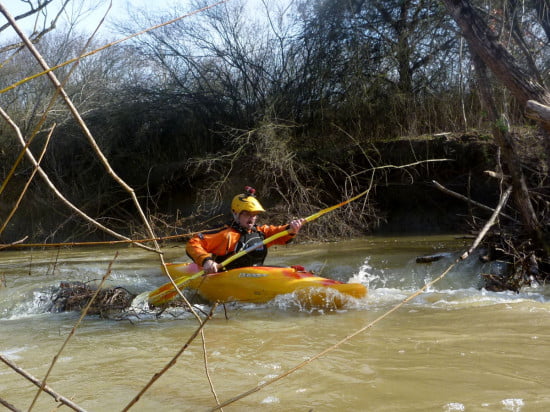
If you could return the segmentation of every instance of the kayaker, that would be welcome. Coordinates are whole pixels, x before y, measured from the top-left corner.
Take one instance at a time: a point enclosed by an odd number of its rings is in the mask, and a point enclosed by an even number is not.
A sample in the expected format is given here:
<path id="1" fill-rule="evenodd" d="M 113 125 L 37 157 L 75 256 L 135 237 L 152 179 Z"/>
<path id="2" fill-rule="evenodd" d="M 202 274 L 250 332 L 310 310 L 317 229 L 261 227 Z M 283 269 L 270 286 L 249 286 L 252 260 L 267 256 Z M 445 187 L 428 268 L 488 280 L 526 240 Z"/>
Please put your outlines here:
<path id="1" fill-rule="evenodd" d="M 207 273 L 213 273 L 223 270 L 249 266 L 258 266 L 262 265 L 267 255 L 267 247 L 276 244 L 280 245 L 290 243 L 306 221 L 306 219 L 293 219 L 289 224 L 280 226 L 266 225 L 257 225 L 256 221 L 259 214 L 266 211 L 255 196 L 255 189 L 247 186 L 244 193 L 235 196 L 232 201 L 231 208 L 233 219 L 231 223 L 220 229 L 199 233 L 189 240 L 186 247 L 186 251 L 189 257 Z M 280 238 L 267 245 L 262 245 L 230 263 L 225 269 L 219 264 L 232 255 L 257 243 L 262 243 L 264 239 L 288 229 L 290 234 Z"/>

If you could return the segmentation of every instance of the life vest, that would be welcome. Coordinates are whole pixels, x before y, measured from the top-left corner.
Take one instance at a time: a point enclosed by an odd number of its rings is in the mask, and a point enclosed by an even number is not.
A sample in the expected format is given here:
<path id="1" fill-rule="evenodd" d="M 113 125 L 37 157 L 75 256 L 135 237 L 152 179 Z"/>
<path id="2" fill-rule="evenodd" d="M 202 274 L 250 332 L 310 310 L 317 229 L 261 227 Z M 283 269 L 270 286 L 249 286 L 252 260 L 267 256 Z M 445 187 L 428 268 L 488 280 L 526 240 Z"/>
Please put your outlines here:
<path id="1" fill-rule="evenodd" d="M 214 230 L 202 232 L 191 238 L 186 245 L 186 251 L 189 257 L 198 265 L 203 266 L 205 259 L 213 259 L 219 264 L 235 253 L 244 249 L 253 244 L 262 243 L 267 238 L 290 227 L 287 225 L 280 226 L 266 225 L 255 226 L 249 234 L 245 229 L 240 227 L 237 223 L 234 222 L 224 227 Z M 283 245 L 289 243 L 294 237 L 293 233 L 279 238 L 267 245 L 260 245 L 257 250 L 252 250 L 240 258 L 229 264 L 229 268 L 262 265 L 267 255 L 267 248 L 273 245 Z"/>
<path id="2" fill-rule="evenodd" d="M 232 254 L 225 256 L 216 258 L 216 262 L 220 263 L 228 257 L 254 245 L 261 244 L 261 245 L 241 257 L 230 263 L 225 268 L 229 270 L 234 268 L 252 266 L 261 266 L 263 264 L 268 252 L 266 246 L 262 244 L 262 243 L 265 238 L 264 234 L 255 228 L 249 233 L 242 229 L 239 230 L 241 235 Z"/>

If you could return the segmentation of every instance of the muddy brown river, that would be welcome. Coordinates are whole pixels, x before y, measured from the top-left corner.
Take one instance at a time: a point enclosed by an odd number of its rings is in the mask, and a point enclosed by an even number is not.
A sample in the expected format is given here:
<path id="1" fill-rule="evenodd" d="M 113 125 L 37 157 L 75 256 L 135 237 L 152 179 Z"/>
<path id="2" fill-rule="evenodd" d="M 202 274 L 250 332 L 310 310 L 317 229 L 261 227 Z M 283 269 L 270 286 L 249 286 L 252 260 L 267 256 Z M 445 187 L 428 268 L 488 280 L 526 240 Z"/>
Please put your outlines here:
<path id="1" fill-rule="evenodd" d="M 343 310 L 332 311 L 301 308 L 289 294 L 262 305 L 235 303 L 218 307 L 204 328 L 204 342 L 199 335 L 164 375 L 157 380 L 129 410 L 140 411 L 208 411 L 232 399 L 239 398 L 222 409 L 230 411 L 550 411 L 550 288 L 541 284 L 517 293 L 507 292 L 496 293 L 481 289 L 480 273 L 494 269 L 479 263 L 475 256 L 457 265 L 450 273 L 426 291 L 354 337 L 331 350 L 333 346 L 373 322 L 440 274 L 470 245 L 469 241 L 450 236 L 372 237 L 332 243 L 295 244 L 272 248 L 266 263 L 277 265 L 302 265 L 328 278 L 362 283 L 370 289 L 366 298 L 349 303 Z M 79 312 L 51 313 L 51 291 L 62 281 L 100 281 L 118 250 L 106 286 L 121 286 L 137 294 L 165 284 L 156 255 L 134 247 L 116 247 L 29 251 L 2 251 L 0 257 L 0 325 L 0 354 L 25 372 L 41 380 L 80 317 Z M 182 309 L 167 310 L 159 316 L 137 301 L 132 311 L 105 319 L 95 316 L 86 316 L 59 356 L 46 383 L 56 392 L 88 411 L 122 411 L 156 373 L 170 362 L 198 327 L 196 318 Z M 0 399 L 18 409 L 28 411 L 38 388 L 0 361 Z M 182 244 L 165 247 L 166 261 L 187 261 Z M 43 392 L 32 410 L 51 411 L 58 405 L 53 397 Z M 444 258 L 431 264 L 416 264 L 416 256 L 444 253 Z M 208 312 L 211 306 L 201 305 L 199 311 Z"/>

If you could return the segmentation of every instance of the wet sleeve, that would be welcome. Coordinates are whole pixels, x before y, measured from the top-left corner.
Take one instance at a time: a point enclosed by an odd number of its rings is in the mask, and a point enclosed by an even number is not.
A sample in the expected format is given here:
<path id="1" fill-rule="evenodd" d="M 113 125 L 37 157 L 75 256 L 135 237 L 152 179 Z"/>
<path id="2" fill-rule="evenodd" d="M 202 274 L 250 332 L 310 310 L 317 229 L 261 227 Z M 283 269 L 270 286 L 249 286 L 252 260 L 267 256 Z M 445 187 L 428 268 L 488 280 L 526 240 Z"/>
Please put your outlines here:
<path id="1" fill-rule="evenodd" d="M 263 225 L 258 227 L 258 230 L 265 234 L 266 238 L 267 238 L 275 234 L 290 228 L 288 224 L 280 226 L 268 225 Z M 282 245 L 287 244 L 293 240 L 296 234 L 289 234 L 267 244 L 268 247 L 274 245 Z"/>
<path id="2" fill-rule="evenodd" d="M 233 252 L 240 237 L 239 233 L 229 228 L 200 233 L 189 240 L 186 246 L 187 255 L 196 263 L 202 267 L 206 259 L 211 259 L 215 260 L 224 257 Z"/>
<path id="3" fill-rule="evenodd" d="M 188 242 L 186 246 L 186 253 L 194 262 L 200 266 L 202 266 L 205 260 L 209 258 L 213 259 L 212 253 L 207 250 L 208 246 L 207 240 L 203 234 L 198 234 L 191 238 Z"/>

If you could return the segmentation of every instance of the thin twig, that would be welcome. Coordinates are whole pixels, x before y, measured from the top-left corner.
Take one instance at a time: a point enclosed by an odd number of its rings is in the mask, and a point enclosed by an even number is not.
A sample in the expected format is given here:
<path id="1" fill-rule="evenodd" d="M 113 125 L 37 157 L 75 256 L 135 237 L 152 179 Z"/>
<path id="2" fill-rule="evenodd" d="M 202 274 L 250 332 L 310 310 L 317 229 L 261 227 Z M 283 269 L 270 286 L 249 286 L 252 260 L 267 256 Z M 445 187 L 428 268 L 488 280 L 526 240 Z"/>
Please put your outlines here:
<path id="1" fill-rule="evenodd" d="M 109 264 L 107 270 L 94 294 L 93 295 L 87 305 L 82 312 L 81 315 L 69 334 L 58 352 L 54 357 L 46 374 L 43 380 L 40 388 L 36 394 L 29 408 L 29 412 L 31 411 L 37 400 L 40 394 L 43 390 L 47 380 L 53 368 L 67 344 L 72 337 L 75 333 L 81 322 L 85 316 L 101 290 L 105 282 L 110 275 L 113 263 L 117 259 L 118 255 L 118 250 L 114 257 Z"/>
<path id="2" fill-rule="evenodd" d="M 107 233 L 108 233 L 117 238 L 132 241 L 128 237 L 121 235 L 114 231 L 106 227 L 85 213 L 67 199 L 56 187 L 45 172 L 38 163 L 31 152 L 27 149 L 25 153 L 31 162 L 36 168 L 46 183 L 62 202 L 79 215 L 89 222 Z M 25 142 L 23 137 L 19 128 L 4 110 L 0 106 L 0 114 L 14 130 L 22 146 L 25 146 Z M 138 244 L 140 246 L 149 250 L 156 250 L 146 246 Z"/>
<path id="3" fill-rule="evenodd" d="M 445 187 L 433 179 L 432 182 L 438 190 L 457 198 L 463 200 L 489 212 L 493 213 L 496 210 L 492 208 L 481 203 L 475 201 L 463 195 L 453 191 Z M 502 212 L 500 215 L 515 222 L 519 222 L 516 219 Z"/>
<path id="4" fill-rule="evenodd" d="M 52 135 L 55 127 L 55 123 L 51 128 L 47 136 L 46 141 L 35 166 L 29 178 L 25 184 L 23 189 L 20 194 L 14 206 L 11 211 L 6 218 L 3 224 L 0 228 L 0 235 L 2 234 L 10 221 L 17 210 L 32 181 L 45 154 Z"/>
<path id="5" fill-rule="evenodd" d="M 502 209 L 506 203 L 512 191 L 512 186 L 509 186 L 502 196 L 497 207 L 491 217 L 484 226 L 483 228 L 469 250 L 462 255 L 461 259 L 465 259 L 476 249 L 483 238 L 486 234 L 489 229 L 493 226 Z"/>
<path id="6" fill-rule="evenodd" d="M 178 21 L 191 16 L 215 7 L 229 1 L 230 0 L 223 0 L 202 8 L 157 25 L 148 28 L 123 38 L 105 45 L 99 48 L 82 55 L 66 61 L 36 74 L 23 79 L 1 90 L 0 89 L 0 94 L 2 94 L 29 81 L 63 67 L 74 62 L 95 54 L 108 48 L 121 43 L 148 32 L 171 24 Z M 0 12 L 4 13 L 5 7 L 4 9 L 0 3 Z"/>
<path id="7" fill-rule="evenodd" d="M 2 405 L 6 407 L 8 409 L 14 412 L 21 412 L 21 410 L 17 408 L 8 402 L 1 398 L 0 399 L 0 405 Z M 1 358 L 1 354 L 0 356 Z"/>
<path id="8" fill-rule="evenodd" d="M 451 161 L 452 159 L 443 158 L 439 159 L 430 159 L 418 161 L 402 165 L 388 165 L 378 166 L 362 170 L 350 176 L 355 177 L 367 172 L 375 170 L 392 169 L 402 169 L 422 164 L 438 162 L 442 162 Z"/>
<path id="9" fill-rule="evenodd" d="M 45 392 L 52 396 L 55 400 L 63 404 L 76 411 L 85 412 L 85 410 L 67 398 L 54 391 L 52 388 L 44 384 L 39 380 L 18 366 L 13 362 L 1 354 L 0 355 L 0 360 L 16 372 L 41 389 L 40 390 Z"/>
<path id="10" fill-rule="evenodd" d="M 155 373 L 149 381 L 141 390 L 130 402 L 122 411 L 123 412 L 128 411 L 132 406 L 138 402 L 141 397 L 153 384 L 157 380 L 167 371 L 173 366 L 175 365 L 178 359 L 189 346 L 202 330 L 206 323 L 211 319 L 216 308 L 218 304 L 216 302 L 213 306 L 208 316 L 203 320 L 199 326 L 182 347 L 170 361 L 162 368 L 160 372 Z"/>
<path id="11" fill-rule="evenodd" d="M 203 356 L 205 372 L 207 378 L 209 383 L 210 389 L 218 406 L 220 405 L 220 402 L 216 392 L 209 372 L 208 359 L 207 351 L 206 346 L 206 341 L 204 333 L 204 330 L 201 330 L 201 335 L 203 350 Z M 222 410 L 221 407 L 220 410 Z"/>
<path id="12" fill-rule="evenodd" d="M 9 248 L 21 243 L 25 241 L 28 237 L 29 236 L 25 236 L 25 237 L 17 241 L 13 242 L 9 244 L 4 244 L 0 245 L 0 250 Z"/>

